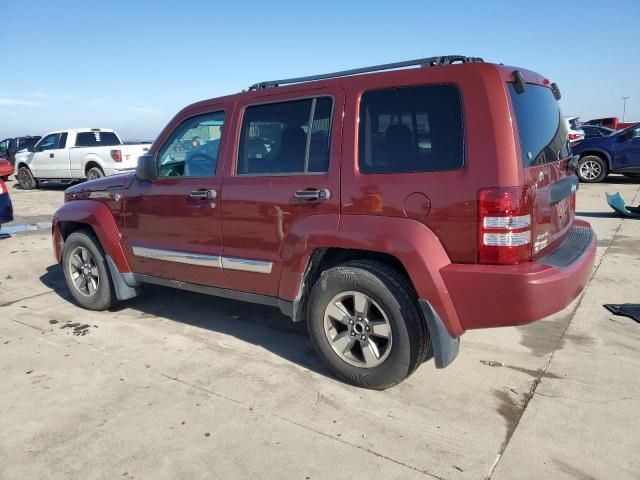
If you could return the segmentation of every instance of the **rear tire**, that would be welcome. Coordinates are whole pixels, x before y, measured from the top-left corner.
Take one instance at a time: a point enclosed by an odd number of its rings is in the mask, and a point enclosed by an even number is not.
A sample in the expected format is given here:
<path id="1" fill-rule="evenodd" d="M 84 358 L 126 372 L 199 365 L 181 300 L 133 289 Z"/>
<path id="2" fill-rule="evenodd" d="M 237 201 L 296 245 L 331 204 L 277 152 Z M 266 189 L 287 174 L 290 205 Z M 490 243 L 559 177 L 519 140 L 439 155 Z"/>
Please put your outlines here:
<path id="1" fill-rule="evenodd" d="M 403 275 L 386 265 L 375 261 L 359 260 L 345 263 L 324 271 L 312 289 L 307 310 L 307 326 L 311 340 L 317 352 L 334 374 L 346 382 L 360 387 L 381 390 L 394 386 L 412 374 L 429 354 L 430 343 L 426 324 L 422 317 L 415 293 Z"/>
<path id="2" fill-rule="evenodd" d="M 69 235 L 64 243 L 62 254 L 62 265 L 66 282 L 69 289 L 76 302 L 81 306 L 89 310 L 101 311 L 111 308 L 117 301 L 112 281 L 102 248 L 93 233 L 87 230 L 80 230 Z"/>
<path id="3" fill-rule="evenodd" d="M 581 181 L 587 183 L 598 183 L 603 181 L 608 175 L 608 166 L 605 160 L 595 155 L 588 155 L 581 158 L 578 163 L 578 167 L 576 172 L 580 180 Z"/>
<path id="4" fill-rule="evenodd" d="M 34 189 L 38 187 L 38 183 L 29 168 L 25 166 L 19 168 L 16 177 L 21 189 L 28 190 Z"/>
<path id="5" fill-rule="evenodd" d="M 87 171 L 86 176 L 87 180 L 93 180 L 104 177 L 104 173 L 100 167 L 92 167 Z"/>

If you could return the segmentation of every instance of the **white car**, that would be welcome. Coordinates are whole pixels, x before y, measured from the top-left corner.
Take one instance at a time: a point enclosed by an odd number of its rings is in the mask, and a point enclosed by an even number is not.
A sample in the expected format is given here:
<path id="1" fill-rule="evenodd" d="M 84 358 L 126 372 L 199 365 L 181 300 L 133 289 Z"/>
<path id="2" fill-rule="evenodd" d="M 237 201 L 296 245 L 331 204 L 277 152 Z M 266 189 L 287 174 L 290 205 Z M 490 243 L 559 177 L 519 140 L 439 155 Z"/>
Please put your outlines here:
<path id="1" fill-rule="evenodd" d="M 585 138 L 585 134 L 581 127 L 581 125 L 578 117 L 565 116 L 564 119 L 566 127 L 568 134 L 568 139 L 570 142 L 572 144 Z"/>
<path id="2" fill-rule="evenodd" d="M 116 132 L 109 129 L 83 128 L 52 132 L 46 135 L 30 149 L 16 154 L 15 166 L 17 179 L 22 189 L 36 189 L 40 181 L 47 180 L 68 181 L 85 179 L 89 180 L 136 169 L 138 158 L 148 151 L 151 143 L 131 144 L 123 144 Z"/>

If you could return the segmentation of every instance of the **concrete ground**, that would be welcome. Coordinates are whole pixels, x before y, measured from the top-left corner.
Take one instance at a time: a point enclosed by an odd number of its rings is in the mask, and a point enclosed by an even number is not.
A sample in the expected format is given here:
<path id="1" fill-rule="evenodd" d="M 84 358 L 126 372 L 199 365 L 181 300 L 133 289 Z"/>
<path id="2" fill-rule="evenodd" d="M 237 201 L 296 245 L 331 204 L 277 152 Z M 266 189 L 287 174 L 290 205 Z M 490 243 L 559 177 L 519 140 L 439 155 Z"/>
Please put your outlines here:
<path id="1" fill-rule="evenodd" d="M 347 386 L 331 376 L 314 353 L 302 325 L 293 325 L 274 309 L 157 287 L 145 288 L 145 294 L 108 313 L 85 312 L 71 303 L 60 268 L 54 264 L 47 219 L 62 201 L 63 189 L 55 186 L 35 191 L 21 191 L 9 183 L 17 218 L 12 237 L 0 242 L 0 478 L 86 479 L 90 478 L 187 479 L 322 479 L 365 478 L 402 479 L 640 479 L 640 325 L 629 318 L 613 316 L 601 306 L 605 303 L 639 303 L 640 221 L 614 217 L 605 202 L 604 191 L 620 191 L 633 204 L 640 202 L 640 185 L 622 177 L 612 177 L 607 185 L 583 185 L 578 194 L 578 214 L 592 223 L 598 235 L 598 258 L 592 279 L 583 296 L 557 315 L 525 327 L 467 332 L 463 338 L 460 356 L 451 367 L 438 371 L 428 362 L 400 386 L 380 393 Z M 23 232 L 17 225 L 36 225 Z"/>

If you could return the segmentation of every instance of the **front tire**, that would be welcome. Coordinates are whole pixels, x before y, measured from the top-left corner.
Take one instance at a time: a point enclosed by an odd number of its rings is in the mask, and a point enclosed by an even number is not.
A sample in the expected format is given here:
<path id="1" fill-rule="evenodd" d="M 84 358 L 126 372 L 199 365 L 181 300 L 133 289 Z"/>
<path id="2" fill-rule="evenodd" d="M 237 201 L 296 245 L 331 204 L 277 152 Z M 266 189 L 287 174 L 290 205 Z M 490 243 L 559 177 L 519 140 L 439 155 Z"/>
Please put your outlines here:
<path id="1" fill-rule="evenodd" d="M 430 342 L 426 325 L 422 317 L 415 293 L 403 275 L 386 265 L 375 261 L 362 260 L 348 262 L 324 271 L 312 289 L 307 310 L 308 331 L 317 353 L 337 376 L 348 383 L 361 387 L 382 390 L 396 385 L 412 374 L 428 355 Z"/>
<path id="2" fill-rule="evenodd" d="M 38 187 L 38 183 L 37 181 L 28 167 L 23 166 L 19 168 L 15 178 L 17 179 L 21 189 L 28 190 L 34 189 Z"/>
<path id="3" fill-rule="evenodd" d="M 605 160 L 595 155 L 588 155 L 581 158 L 578 163 L 577 174 L 580 180 L 581 181 L 587 183 L 598 183 L 603 181 L 608 175 L 608 167 Z"/>
<path id="4" fill-rule="evenodd" d="M 70 234 L 64 243 L 62 255 L 62 263 L 65 279 L 68 287 L 76 302 L 82 307 L 90 310 L 101 311 L 111 308 L 117 301 L 113 285 L 103 251 L 96 237 L 90 231 L 82 230 Z"/>
<path id="5" fill-rule="evenodd" d="M 104 177 L 104 173 L 100 167 L 92 167 L 87 171 L 86 176 L 87 180 L 93 180 Z"/>

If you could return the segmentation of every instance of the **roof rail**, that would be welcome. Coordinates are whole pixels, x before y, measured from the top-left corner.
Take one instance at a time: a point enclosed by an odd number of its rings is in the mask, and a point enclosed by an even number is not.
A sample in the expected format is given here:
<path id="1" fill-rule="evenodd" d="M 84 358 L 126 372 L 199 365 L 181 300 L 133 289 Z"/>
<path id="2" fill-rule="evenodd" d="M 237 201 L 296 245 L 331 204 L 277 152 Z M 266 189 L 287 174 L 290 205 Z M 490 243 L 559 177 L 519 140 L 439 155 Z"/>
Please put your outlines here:
<path id="1" fill-rule="evenodd" d="M 429 67 L 433 66 L 448 65 L 458 62 L 463 63 L 481 63 L 485 61 L 481 58 L 477 57 L 469 57 L 458 55 L 446 55 L 405 61 L 347 70 L 324 74 L 262 82 L 254 84 L 249 87 L 249 91 L 263 89 L 287 84 L 300 83 L 319 80 L 356 75 L 366 73 L 388 70 L 397 69 L 413 66 Z"/>

